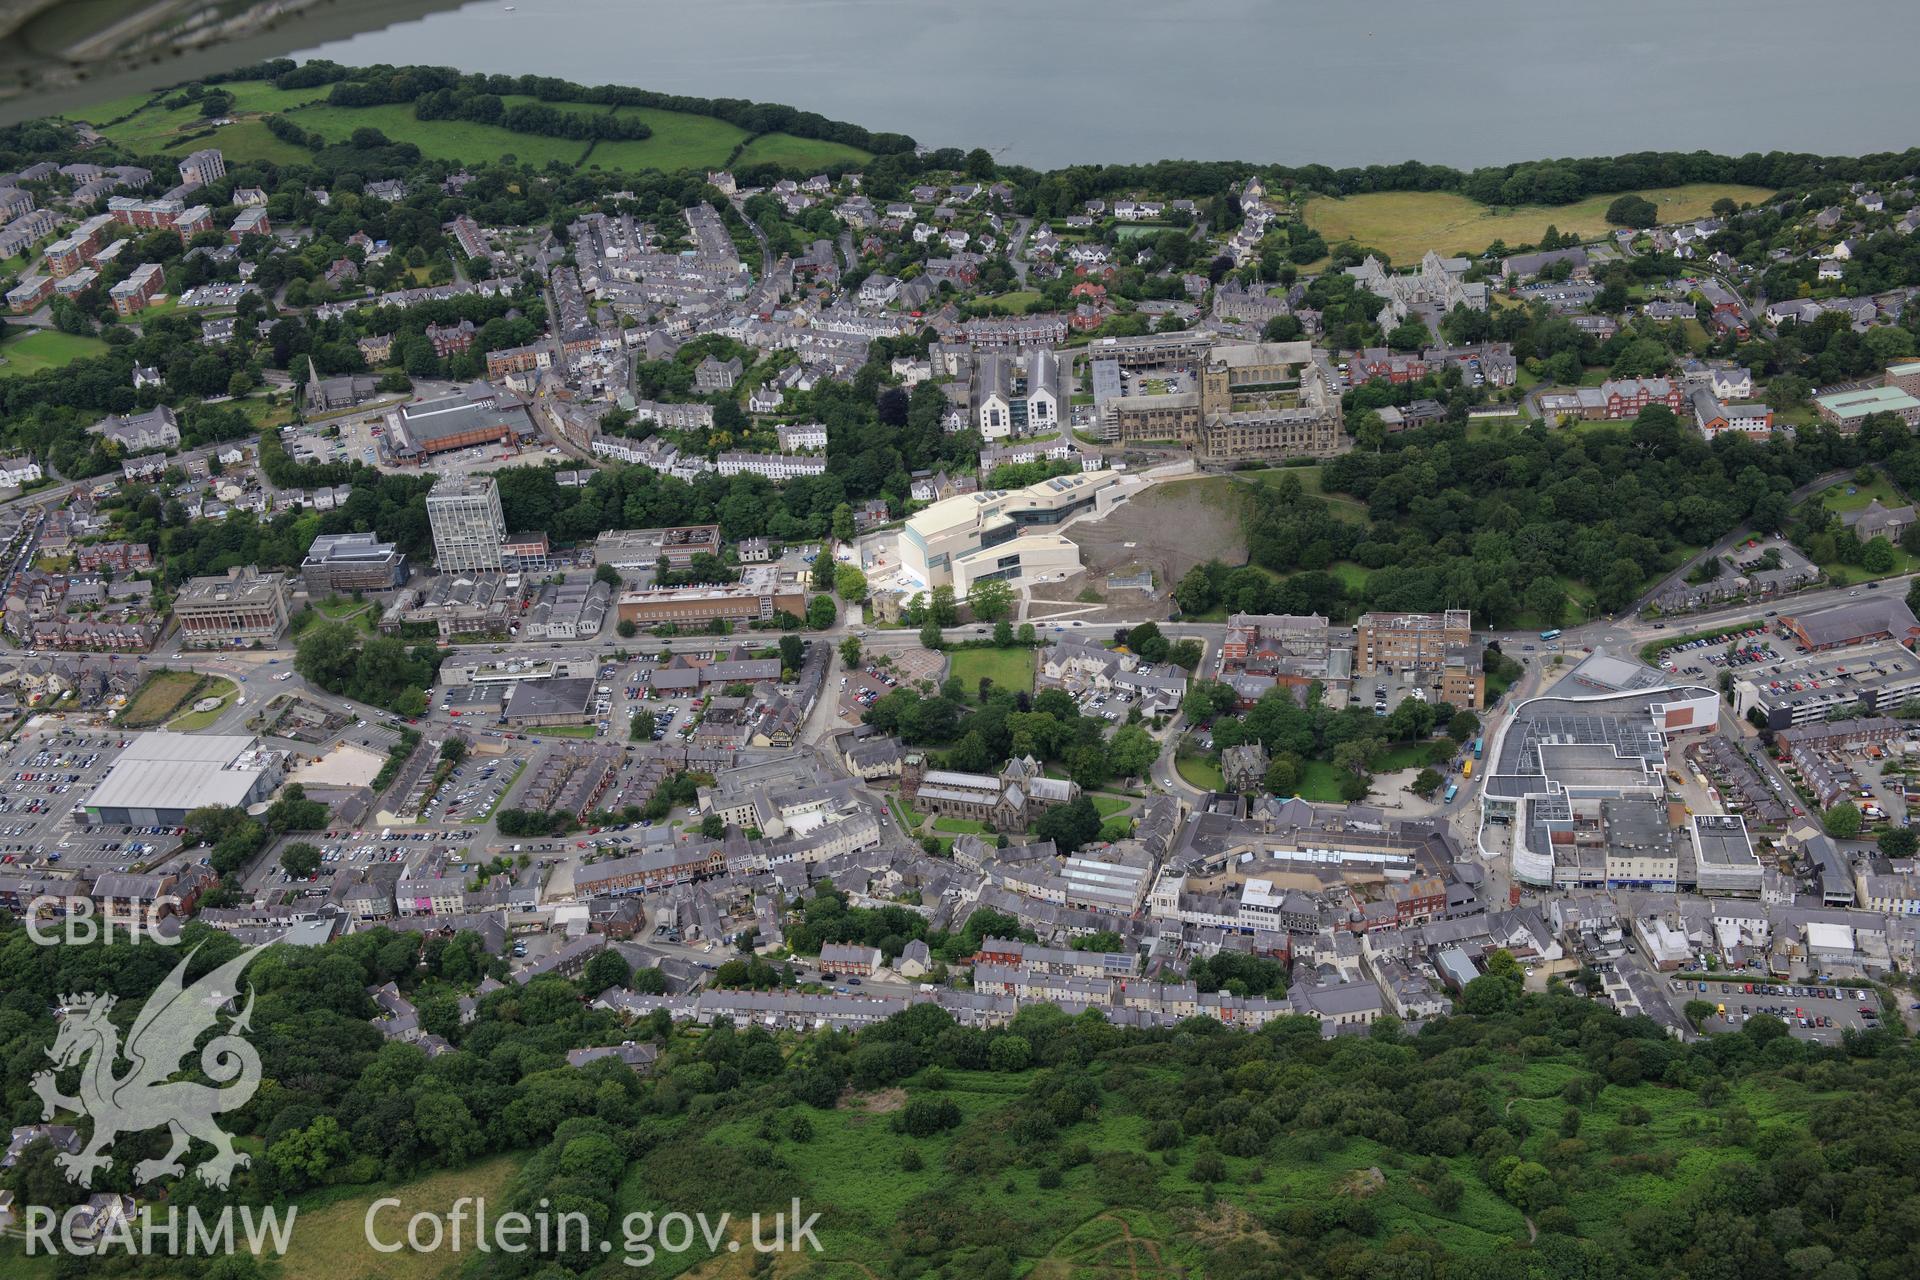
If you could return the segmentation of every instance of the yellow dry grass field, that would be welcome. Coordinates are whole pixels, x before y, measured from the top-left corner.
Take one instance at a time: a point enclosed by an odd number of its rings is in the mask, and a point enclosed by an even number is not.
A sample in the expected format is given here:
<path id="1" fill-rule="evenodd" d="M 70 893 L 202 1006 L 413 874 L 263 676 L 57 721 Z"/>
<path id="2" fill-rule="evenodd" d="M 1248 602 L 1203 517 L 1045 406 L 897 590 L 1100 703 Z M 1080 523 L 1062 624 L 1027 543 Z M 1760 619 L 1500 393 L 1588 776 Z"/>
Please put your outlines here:
<path id="1" fill-rule="evenodd" d="M 1615 230 L 1605 219 L 1605 211 L 1619 194 L 1596 195 L 1570 205 L 1493 208 L 1449 192 L 1381 192 L 1341 198 L 1317 197 L 1307 201 L 1304 219 L 1332 245 L 1348 239 L 1389 254 L 1396 266 L 1412 266 L 1429 248 L 1445 254 L 1479 254 L 1497 239 L 1509 245 L 1536 243 L 1548 226 L 1592 238 Z M 1728 184 L 1693 184 L 1638 192 L 1657 206 L 1661 223 L 1705 217 L 1716 201 L 1726 196 L 1737 203 L 1760 202 L 1773 194 L 1762 188 Z"/>

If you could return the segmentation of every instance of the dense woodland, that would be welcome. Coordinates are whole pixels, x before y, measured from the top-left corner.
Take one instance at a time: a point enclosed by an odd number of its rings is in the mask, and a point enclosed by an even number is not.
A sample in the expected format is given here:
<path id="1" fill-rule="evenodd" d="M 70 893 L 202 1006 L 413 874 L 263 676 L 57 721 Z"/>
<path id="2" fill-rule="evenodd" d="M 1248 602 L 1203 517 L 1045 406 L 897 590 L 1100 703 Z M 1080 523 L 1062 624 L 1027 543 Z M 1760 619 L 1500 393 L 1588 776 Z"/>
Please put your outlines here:
<path id="1" fill-rule="evenodd" d="M 1464 171 L 1420 162 L 1341 168 L 1323 165 L 1273 166 L 1242 162 L 1166 161 L 1140 165 L 1080 165 L 1045 173 L 1017 170 L 1023 186 L 1033 188 L 1036 207 L 1057 216 L 1076 210 L 1082 201 L 1140 189 L 1198 199 L 1241 184 L 1256 173 L 1273 189 L 1344 196 L 1380 191 L 1449 191 L 1491 206 L 1571 204 L 1588 196 L 1691 183 L 1748 184 L 1778 190 L 1865 181 L 1890 181 L 1920 169 L 1920 149 L 1861 157 L 1830 157 L 1778 152 L 1730 157 L 1702 153 L 1647 152 L 1613 157 L 1536 160 Z"/>
<path id="2" fill-rule="evenodd" d="M 1726 436 L 1708 443 L 1663 407 L 1650 407 L 1632 422 L 1572 432 L 1538 426 L 1470 437 L 1464 426 L 1442 425 L 1386 438 L 1376 450 L 1357 449 L 1323 466 L 1323 490 L 1363 502 L 1365 520 L 1305 491 L 1295 478 L 1279 472 L 1268 493 L 1255 490 L 1244 505 L 1252 565 L 1292 576 L 1278 583 L 1257 572 L 1199 568 L 1179 585 L 1176 597 L 1186 611 L 1330 612 L 1471 608 L 1478 624 L 1502 630 L 1523 614 L 1559 622 L 1572 609 L 1566 579 L 1586 584 L 1606 613 L 1623 609 L 1684 556 L 1745 524 L 1769 533 L 1795 527 L 1794 491 L 1821 476 L 1882 460 L 1895 476 L 1920 476 L 1920 444 L 1898 424 L 1878 423 L 1853 440 L 1819 427 L 1803 430 L 1793 444 Z M 1363 585 L 1351 590 L 1331 568 L 1358 565 Z"/>
<path id="3" fill-rule="evenodd" d="M 858 1034 L 790 1035 L 723 1026 L 691 1036 L 656 1015 L 628 1029 L 581 999 L 632 977 L 618 954 L 596 957 L 580 980 L 545 977 L 486 996 L 473 1023 L 461 1026 L 456 999 L 498 966 L 469 934 L 426 942 L 371 930 L 316 950 L 272 948 L 246 972 L 257 996 L 251 1031 L 268 1085 L 224 1122 L 261 1151 L 226 1193 L 183 1178 L 169 1188 L 174 1205 L 296 1198 L 513 1153 L 512 1207 L 576 1208 L 617 1239 L 620 1216 L 638 1210 L 770 1211 L 795 1197 L 819 1211 L 826 1255 L 888 1276 L 1002 1280 L 1046 1257 L 1095 1262 L 1118 1214 L 1165 1265 L 1232 1280 L 1301 1276 L 1462 1280 L 1578 1277 L 1896 1280 L 1920 1263 L 1919 1059 L 1892 1031 L 1852 1035 L 1831 1049 L 1795 1039 L 1772 1017 L 1689 1046 L 1566 989 L 1522 996 L 1515 966 L 1501 954 L 1461 998 L 1467 1014 L 1435 1021 L 1410 1038 L 1389 1018 L 1366 1035 L 1323 1041 L 1314 1021 L 1285 1018 L 1254 1034 L 1195 1018 L 1169 1031 L 1137 1032 L 1031 1005 L 1004 1029 L 972 1030 L 925 1006 Z M 64 991 L 113 990 L 128 1018 L 184 952 L 165 947 L 38 947 L 17 927 L 0 933 L 0 1032 L 9 1112 L 17 1124 L 39 1116 L 27 1080 L 55 1032 L 49 1009 Z M 383 1043 L 365 987 L 395 980 L 457 1052 L 430 1060 L 414 1046 Z M 477 1275 L 503 1277 L 625 1274 L 618 1261 L 592 1255 L 481 1255 Z M 63 1206 L 77 1193 L 37 1146 L 4 1179 L 23 1203 Z M 570 1070 L 566 1049 L 651 1038 L 665 1051 L 652 1080 L 609 1060 Z M 159 1132 L 120 1137 L 100 1186 L 131 1191 L 130 1167 L 165 1142 Z M 801 928 L 825 937 L 867 937 L 833 898 L 810 902 Z M 194 927 L 196 973 L 232 956 L 239 944 Z M 59 1274 L 127 1274 L 125 1261 L 105 1260 Z M 229 1260 L 222 1280 L 247 1280 L 256 1270 Z M 957 956 L 983 934 L 971 929 L 945 947 Z M 876 1114 L 860 1100 L 905 1091 Z M 697 1259 L 660 1259 L 670 1275 Z"/>

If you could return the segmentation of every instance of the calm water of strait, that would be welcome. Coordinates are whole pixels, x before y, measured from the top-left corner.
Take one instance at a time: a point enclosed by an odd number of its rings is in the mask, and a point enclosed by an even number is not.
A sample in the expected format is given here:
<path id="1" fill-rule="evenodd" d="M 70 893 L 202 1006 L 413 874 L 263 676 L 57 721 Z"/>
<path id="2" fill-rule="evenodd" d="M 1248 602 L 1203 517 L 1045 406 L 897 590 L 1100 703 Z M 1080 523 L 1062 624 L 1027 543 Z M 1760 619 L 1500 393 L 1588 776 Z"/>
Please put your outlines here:
<path id="1" fill-rule="evenodd" d="M 1615 0 L 1603 6 L 1541 0 L 1379 0 L 1367 3 L 1248 0 L 519 0 L 511 6 L 488 0 L 307 51 L 348 63 L 429 63 L 476 71 L 547 74 L 585 83 L 621 83 L 684 94 L 781 102 L 878 129 L 905 131 L 926 145 L 986 145 L 1005 160 L 1038 166 L 1180 158 L 1347 165 L 1416 159 L 1459 166 L 1649 149 L 1847 153 L 1903 149 L 1917 140 L 1911 105 L 1920 7 L 1911 0 L 1845 0 L 1834 6 L 1795 0 Z"/>

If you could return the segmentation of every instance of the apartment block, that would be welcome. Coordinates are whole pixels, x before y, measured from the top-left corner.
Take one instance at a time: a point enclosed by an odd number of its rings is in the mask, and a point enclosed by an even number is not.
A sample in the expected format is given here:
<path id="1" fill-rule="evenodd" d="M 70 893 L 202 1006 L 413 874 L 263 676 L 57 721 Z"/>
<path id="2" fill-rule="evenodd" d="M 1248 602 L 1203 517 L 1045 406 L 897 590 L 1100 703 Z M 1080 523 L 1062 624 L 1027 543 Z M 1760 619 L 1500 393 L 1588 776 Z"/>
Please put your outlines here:
<path id="1" fill-rule="evenodd" d="M 1470 610 L 1453 609 L 1438 613 L 1370 613 L 1362 615 L 1356 629 L 1354 671 L 1358 675 L 1426 673 L 1441 677 L 1443 700 L 1456 707 L 1479 708 L 1484 702 L 1484 679 L 1478 646 L 1473 645 Z"/>
<path id="2" fill-rule="evenodd" d="M 435 547 L 436 564 L 442 572 L 468 572 L 501 569 L 506 529 L 496 482 L 489 476 L 448 476 L 441 479 L 427 496 L 427 510 Z"/>

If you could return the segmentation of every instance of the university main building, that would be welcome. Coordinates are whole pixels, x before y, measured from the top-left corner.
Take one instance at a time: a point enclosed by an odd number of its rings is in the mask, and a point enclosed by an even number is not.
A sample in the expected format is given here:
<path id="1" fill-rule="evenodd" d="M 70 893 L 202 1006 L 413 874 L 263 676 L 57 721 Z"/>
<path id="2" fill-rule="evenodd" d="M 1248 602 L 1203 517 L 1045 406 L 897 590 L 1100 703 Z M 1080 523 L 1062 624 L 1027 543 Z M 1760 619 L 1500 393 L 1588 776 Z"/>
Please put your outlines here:
<path id="1" fill-rule="evenodd" d="M 1229 461 L 1241 458 L 1331 456 L 1345 448 L 1341 406 L 1308 342 L 1214 344 L 1203 333 L 1098 341 L 1087 349 L 1094 366 L 1095 395 L 1105 437 L 1125 444 L 1176 443 L 1191 448 L 1203 460 Z M 1168 375 L 1193 388 L 1156 392 L 1146 389 L 1165 380 L 1154 373 Z"/>

